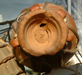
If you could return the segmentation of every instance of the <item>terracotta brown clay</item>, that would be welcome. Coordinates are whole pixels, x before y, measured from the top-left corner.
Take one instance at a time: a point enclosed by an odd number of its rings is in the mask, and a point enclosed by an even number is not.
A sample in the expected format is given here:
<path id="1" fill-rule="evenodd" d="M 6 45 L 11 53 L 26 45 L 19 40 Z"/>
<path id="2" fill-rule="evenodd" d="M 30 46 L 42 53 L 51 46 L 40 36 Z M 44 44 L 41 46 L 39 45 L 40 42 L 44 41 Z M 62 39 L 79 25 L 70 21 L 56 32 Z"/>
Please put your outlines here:
<path id="1" fill-rule="evenodd" d="M 12 45 L 14 48 L 14 54 L 17 58 L 20 63 L 29 67 L 35 71 L 40 72 L 49 72 L 54 68 L 60 67 L 61 66 L 65 66 L 65 64 L 74 54 L 77 50 L 78 39 L 77 28 L 73 19 L 69 13 L 61 6 L 60 6 L 46 2 L 48 3 L 44 3 L 36 4 L 29 8 L 24 9 L 21 13 L 20 16 L 23 13 L 27 12 L 30 8 L 30 11 L 27 13 L 19 17 L 21 19 L 18 24 L 17 22 L 17 21 L 13 24 L 16 29 L 17 25 L 18 25 L 17 32 L 17 36 L 19 44 L 19 45 L 20 46 L 16 45 L 13 46 L 14 43 L 12 43 Z M 12 37 L 11 35 L 12 40 L 14 39 L 13 36 L 15 33 L 16 32 L 12 31 Z"/>
<path id="2" fill-rule="evenodd" d="M 72 34 L 68 34 L 67 42 L 68 41 L 73 41 L 74 35 Z"/>
<path id="3" fill-rule="evenodd" d="M 11 40 L 10 43 L 12 47 L 15 47 L 19 46 L 18 38 L 14 38 L 16 39 Z"/>
<path id="4" fill-rule="evenodd" d="M 59 14 L 45 10 L 46 9 L 39 9 L 41 10 L 32 11 L 34 12 L 29 12 L 28 16 L 25 16 L 19 24 L 18 31 L 18 37 L 20 45 L 25 52 L 29 53 L 34 56 L 50 55 L 54 55 L 58 52 L 63 48 L 65 44 L 67 39 L 68 29 L 67 25 L 65 24 L 63 20 L 59 15 Z M 21 33 L 24 32 L 23 34 Z"/>
<path id="5" fill-rule="evenodd" d="M 32 11 L 39 10 L 40 8 L 39 4 L 36 4 L 30 7 L 31 12 Z"/>
<path id="6" fill-rule="evenodd" d="M 66 12 L 61 9 L 59 9 L 58 11 L 58 15 L 59 13 L 63 19 L 64 18 L 66 17 Z"/>

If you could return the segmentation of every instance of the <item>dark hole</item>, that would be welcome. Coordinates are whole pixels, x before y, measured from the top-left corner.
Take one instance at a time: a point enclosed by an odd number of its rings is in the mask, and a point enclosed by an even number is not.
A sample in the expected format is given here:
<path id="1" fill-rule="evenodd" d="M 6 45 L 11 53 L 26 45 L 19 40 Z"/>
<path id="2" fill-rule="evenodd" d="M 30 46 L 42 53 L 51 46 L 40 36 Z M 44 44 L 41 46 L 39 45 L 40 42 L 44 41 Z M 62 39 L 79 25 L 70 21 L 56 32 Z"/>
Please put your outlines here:
<path id="1" fill-rule="evenodd" d="M 71 49 L 72 45 L 72 42 L 70 40 L 68 43 L 68 47 L 67 45 L 68 49 Z"/>
<path id="2" fill-rule="evenodd" d="M 63 49 L 67 49 L 65 48 L 71 49 L 72 45 L 72 42 L 71 41 L 67 42 L 67 45 L 66 43 Z"/>
<path id="3" fill-rule="evenodd" d="M 42 27 L 46 25 L 46 24 L 43 23 L 39 26 Z"/>

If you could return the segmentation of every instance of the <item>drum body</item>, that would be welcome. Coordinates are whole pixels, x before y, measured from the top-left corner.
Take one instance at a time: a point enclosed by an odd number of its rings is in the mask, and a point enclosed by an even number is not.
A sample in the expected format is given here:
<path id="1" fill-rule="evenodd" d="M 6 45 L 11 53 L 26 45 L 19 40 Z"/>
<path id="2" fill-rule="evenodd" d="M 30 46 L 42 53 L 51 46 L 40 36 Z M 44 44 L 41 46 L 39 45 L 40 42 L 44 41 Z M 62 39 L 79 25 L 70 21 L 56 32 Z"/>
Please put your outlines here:
<path id="1" fill-rule="evenodd" d="M 29 8 L 23 10 L 18 18 L 19 21 L 14 22 L 13 25 L 16 29 L 17 27 L 17 34 L 13 29 L 11 37 L 12 40 L 10 42 L 11 44 L 14 48 L 14 54 L 17 58 L 19 62 L 34 70 L 34 71 L 41 72 L 48 72 L 55 68 L 65 65 L 65 64 L 74 54 L 77 50 L 77 45 L 78 41 L 77 30 L 75 23 L 73 19 L 70 15 L 65 9 L 64 7 L 53 4 L 46 2 L 48 3 L 44 3 L 36 4 L 34 5 Z M 13 36 L 18 35 L 15 37 Z"/>

